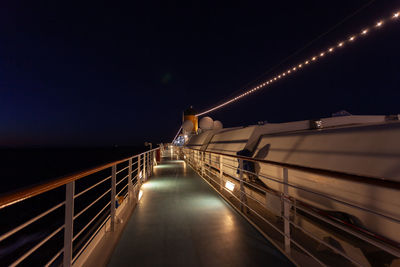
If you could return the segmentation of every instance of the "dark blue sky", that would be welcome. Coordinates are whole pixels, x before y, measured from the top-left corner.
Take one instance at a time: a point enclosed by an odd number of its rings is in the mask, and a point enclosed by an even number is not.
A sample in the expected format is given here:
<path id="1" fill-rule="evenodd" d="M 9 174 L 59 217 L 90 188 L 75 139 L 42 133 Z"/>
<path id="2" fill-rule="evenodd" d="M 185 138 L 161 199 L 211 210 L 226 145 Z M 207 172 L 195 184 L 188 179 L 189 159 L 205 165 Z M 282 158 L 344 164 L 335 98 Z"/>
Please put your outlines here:
<path id="1" fill-rule="evenodd" d="M 125 3 L 113 1 L 80 2 L 42 1 L 3 1 L 0 5 L 0 145 L 86 145 L 141 144 L 146 140 L 157 141 L 171 141 L 181 122 L 181 112 L 190 105 L 201 111 L 226 98 L 234 92 L 242 90 L 252 81 L 256 82 L 269 77 L 260 75 L 370 1 L 271 1 L 218 4 L 213 2 L 129 1 Z M 394 23 L 315 65 L 210 116 L 229 126 L 253 124 L 261 120 L 279 122 L 322 117 L 343 109 L 355 114 L 399 114 L 400 80 L 399 69 L 400 23 Z M 278 71 L 309 56 L 344 37 L 400 9 L 400 2 L 380 0 L 374 2 L 283 65 Z"/>

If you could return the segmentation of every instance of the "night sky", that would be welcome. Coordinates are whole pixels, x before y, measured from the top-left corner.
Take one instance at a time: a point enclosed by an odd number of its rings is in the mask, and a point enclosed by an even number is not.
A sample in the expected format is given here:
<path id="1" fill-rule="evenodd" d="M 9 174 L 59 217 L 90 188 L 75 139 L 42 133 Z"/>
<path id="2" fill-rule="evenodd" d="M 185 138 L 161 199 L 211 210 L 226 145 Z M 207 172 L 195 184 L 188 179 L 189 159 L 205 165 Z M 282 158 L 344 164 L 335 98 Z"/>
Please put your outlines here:
<path id="1" fill-rule="evenodd" d="M 318 1 L 270 1 L 217 4 L 216 2 L 128 1 L 124 3 L 113 1 L 78 2 L 64 1 L 0 1 L 0 146 L 119 145 L 141 144 L 145 141 L 162 142 L 171 141 L 181 123 L 182 111 L 190 105 L 202 111 L 269 77 L 266 72 L 292 54 L 363 6 L 367 6 L 274 70 L 281 71 L 369 25 L 400 10 L 400 2 L 379 0 Z M 316 64 L 255 94 L 210 115 L 228 127 L 254 124 L 258 121 L 283 122 L 324 117 L 340 110 L 346 110 L 355 115 L 400 114 L 400 75 L 399 70 L 400 22 L 391 24 Z"/>

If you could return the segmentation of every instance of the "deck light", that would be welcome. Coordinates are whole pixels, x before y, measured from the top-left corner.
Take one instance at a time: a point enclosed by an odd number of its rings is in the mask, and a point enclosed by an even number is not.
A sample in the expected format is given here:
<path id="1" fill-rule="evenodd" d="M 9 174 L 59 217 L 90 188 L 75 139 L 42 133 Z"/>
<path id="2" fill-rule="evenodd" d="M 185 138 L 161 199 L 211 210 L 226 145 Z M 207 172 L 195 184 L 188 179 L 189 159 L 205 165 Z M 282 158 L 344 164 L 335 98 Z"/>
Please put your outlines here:
<path id="1" fill-rule="evenodd" d="M 234 190 L 235 184 L 229 181 L 226 181 L 225 187 L 230 191 L 232 192 Z"/>

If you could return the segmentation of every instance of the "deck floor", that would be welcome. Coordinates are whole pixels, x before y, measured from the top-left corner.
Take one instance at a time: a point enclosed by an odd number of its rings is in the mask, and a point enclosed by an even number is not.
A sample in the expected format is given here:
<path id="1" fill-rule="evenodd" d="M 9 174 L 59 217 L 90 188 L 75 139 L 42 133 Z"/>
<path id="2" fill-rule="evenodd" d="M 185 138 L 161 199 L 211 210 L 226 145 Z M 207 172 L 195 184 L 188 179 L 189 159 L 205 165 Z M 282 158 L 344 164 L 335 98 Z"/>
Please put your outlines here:
<path id="1" fill-rule="evenodd" d="M 247 266 L 293 266 L 293 264 L 232 208 L 193 170 L 183 161 L 164 159 L 162 163 L 155 168 L 154 176 L 142 187 L 144 194 L 139 204 L 132 215 L 110 260 L 109 266 Z"/>

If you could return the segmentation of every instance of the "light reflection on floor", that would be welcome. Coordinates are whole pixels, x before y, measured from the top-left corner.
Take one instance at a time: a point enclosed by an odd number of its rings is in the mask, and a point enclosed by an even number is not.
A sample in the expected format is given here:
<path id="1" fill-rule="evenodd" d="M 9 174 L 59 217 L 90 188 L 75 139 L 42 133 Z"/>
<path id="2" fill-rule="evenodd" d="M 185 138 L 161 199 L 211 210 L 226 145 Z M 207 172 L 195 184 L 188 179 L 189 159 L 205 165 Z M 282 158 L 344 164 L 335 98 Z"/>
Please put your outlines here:
<path id="1" fill-rule="evenodd" d="M 164 161 L 154 169 L 156 173 L 142 186 L 143 197 L 129 221 L 127 226 L 115 251 L 109 266 L 130 266 L 133 261 L 139 266 L 263 266 L 267 265 L 276 266 L 288 266 L 287 261 L 277 252 L 268 245 L 260 234 L 256 231 L 239 215 L 214 191 L 183 161 Z"/>

